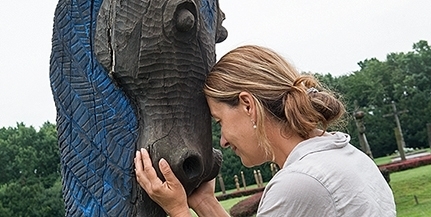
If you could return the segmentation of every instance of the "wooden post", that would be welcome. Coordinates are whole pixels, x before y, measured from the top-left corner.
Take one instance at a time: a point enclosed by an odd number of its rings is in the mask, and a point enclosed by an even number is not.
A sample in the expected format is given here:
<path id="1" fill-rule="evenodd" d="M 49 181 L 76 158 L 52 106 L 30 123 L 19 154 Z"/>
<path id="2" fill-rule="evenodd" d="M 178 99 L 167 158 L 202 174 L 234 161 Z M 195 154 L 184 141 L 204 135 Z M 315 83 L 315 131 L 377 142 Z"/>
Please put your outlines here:
<path id="1" fill-rule="evenodd" d="M 358 136 L 360 145 L 364 153 L 366 153 L 372 160 L 373 158 L 373 156 L 369 145 L 367 139 L 365 135 L 365 127 L 363 119 L 365 115 L 366 114 L 362 111 L 358 111 L 358 110 L 354 112 L 355 120 L 356 125 L 358 129 Z M 355 100 L 355 104 L 357 104 L 356 102 Z"/>
<path id="2" fill-rule="evenodd" d="M 394 116 L 397 127 L 395 131 L 395 133 L 397 140 L 398 149 L 400 154 L 401 160 L 405 160 L 405 155 L 404 148 L 406 147 L 402 132 L 401 125 L 398 116 L 398 114 L 404 113 L 409 111 L 407 110 L 401 111 L 397 111 L 397 109 L 394 101 L 392 101 L 392 103 L 393 113 L 383 115 L 383 117 L 392 116 Z"/>
<path id="3" fill-rule="evenodd" d="M 254 175 L 255 181 L 258 187 L 259 187 L 259 181 L 258 177 L 257 172 L 256 170 L 253 171 Z"/>
<path id="4" fill-rule="evenodd" d="M 363 142 L 365 147 L 366 147 L 366 151 L 365 153 L 372 159 L 374 159 L 372 153 L 368 142 L 366 137 L 365 133 L 361 133 L 363 134 L 360 134 L 360 137 Z"/>
<path id="5" fill-rule="evenodd" d="M 240 187 L 238 177 L 237 175 L 234 175 L 234 179 L 237 192 L 238 191 L 240 191 Z"/>
<path id="6" fill-rule="evenodd" d="M 399 131 L 400 140 L 403 148 L 406 148 L 405 143 L 402 132 L 401 125 L 399 120 L 397 111 L 396 107 L 395 102 L 392 101 L 392 106 L 394 111 L 394 115 L 398 131 Z"/>
<path id="7" fill-rule="evenodd" d="M 226 191 L 222 175 L 220 174 L 218 174 L 218 177 L 220 185 L 221 190 L 223 195 L 226 194 Z"/>
<path id="8" fill-rule="evenodd" d="M 270 163 L 270 165 L 271 175 L 274 176 L 275 174 L 275 172 L 274 163 Z"/>
<path id="9" fill-rule="evenodd" d="M 355 100 L 354 103 L 355 109 L 352 113 L 355 119 L 356 126 L 358 130 L 358 137 L 359 141 L 362 151 L 368 155 L 372 160 L 373 158 L 373 156 L 369 145 L 365 135 L 365 127 L 363 119 L 365 115 L 365 114 L 363 111 L 359 110 L 359 108 L 357 100 Z"/>
<path id="10" fill-rule="evenodd" d="M 258 175 L 259 185 L 257 186 L 262 187 L 263 187 L 263 181 L 262 177 L 261 172 L 262 171 L 258 170 Z"/>
<path id="11" fill-rule="evenodd" d="M 275 163 L 271 163 L 270 166 L 272 176 L 274 176 L 278 171 L 278 167 Z"/>
<path id="12" fill-rule="evenodd" d="M 416 195 L 414 195 L 414 197 L 416 205 L 420 204 L 419 203 L 418 199 Z"/>
<path id="13" fill-rule="evenodd" d="M 402 136 L 401 136 L 399 131 L 398 128 L 394 128 L 394 130 L 396 138 L 398 149 L 400 150 L 399 153 L 400 157 L 402 161 L 406 160 L 405 154 L 404 150 L 402 146 Z"/>
<path id="14" fill-rule="evenodd" d="M 431 149 L 431 123 L 428 123 L 427 126 L 428 138 L 428 142 Z"/>
<path id="15" fill-rule="evenodd" d="M 243 171 L 241 171 L 241 176 L 244 190 L 246 190 L 246 183 Z"/>

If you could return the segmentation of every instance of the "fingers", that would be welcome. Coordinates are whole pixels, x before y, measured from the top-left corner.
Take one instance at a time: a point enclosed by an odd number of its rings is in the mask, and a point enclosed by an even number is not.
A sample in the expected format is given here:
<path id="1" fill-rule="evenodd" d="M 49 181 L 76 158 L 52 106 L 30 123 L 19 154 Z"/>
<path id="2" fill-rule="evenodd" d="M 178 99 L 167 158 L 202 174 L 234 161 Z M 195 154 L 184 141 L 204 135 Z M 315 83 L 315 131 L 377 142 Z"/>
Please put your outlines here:
<path id="1" fill-rule="evenodd" d="M 159 166 L 160 170 L 166 181 L 168 189 L 169 188 L 171 188 L 181 185 L 179 181 L 173 172 L 168 163 L 165 159 L 162 158 L 159 162 Z"/>
<path id="2" fill-rule="evenodd" d="M 165 187 L 172 189 L 172 187 L 177 187 L 181 184 L 173 172 L 167 161 L 163 158 L 159 161 L 159 165 L 160 171 L 164 177 L 166 181 L 162 182 L 157 175 L 155 170 L 153 166 L 152 167 L 152 162 L 146 149 L 141 149 L 141 151 L 137 151 L 136 154 L 135 163 L 137 180 L 144 189 L 148 191 L 152 190 L 153 191 L 157 191 L 159 185 L 165 184 Z"/>
<path id="3" fill-rule="evenodd" d="M 135 159 L 136 175 L 137 180 L 141 187 L 145 190 L 149 197 L 163 208 L 170 216 L 174 216 L 178 213 L 189 213 L 189 208 L 187 205 L 187 196 L 185 191 L 178 179 L 177 179 L 168 163 L 165 159 L 161 159 L 159 162 L 160 171 L 165 178 L 165 182 L 158 178 L 147 150 L 141 148 L 141 151 L 137 151 Z"/>
<path id="4" fill-rule="evenodd" d="M 136 173 L 143 171 L 142 158 L 140 153 L 141 152 L 137 150 L 135 154 L 134 162 L 135 164 L 135 169 Z"/>
<path id="5" fill-rule="evenodd" d="M 142 148 L 141 151 L 137 151 L 136 154 L 135 162 L 136 174 L 137 180 L 142 187 L 147 190 L 151 189 L 153 184 L 159 184 L 162 182 L 161 181 L 157 176 L 156 172 L 152 165 L 152 162 L 150 158 L 147 150 Z"/>
<path id="6" fill-rule="evenodd" d="M 136 178 L 138 182 L 141 186 L 142 187 L 144 187 L 144 184 L 149 181 L 148 180 L 144 174 L 143 175 L 144 171 L 143 170 L 144 166 L 142 160 L 142 156 L 140 151 L 136 151 L 135 162 L 135 168 Z"/>

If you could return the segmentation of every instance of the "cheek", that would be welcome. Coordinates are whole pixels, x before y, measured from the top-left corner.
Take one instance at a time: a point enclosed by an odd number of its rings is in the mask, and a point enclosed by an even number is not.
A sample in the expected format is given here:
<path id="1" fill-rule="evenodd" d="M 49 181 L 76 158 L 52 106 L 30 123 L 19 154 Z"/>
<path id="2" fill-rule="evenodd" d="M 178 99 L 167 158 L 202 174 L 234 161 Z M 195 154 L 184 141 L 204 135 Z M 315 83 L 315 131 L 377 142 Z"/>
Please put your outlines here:
<path id="1" fill-rule="evenodd" d="M 246 130 L 247 127 L 240 123 L 242 122 L 239 120 L 231 119 L 235 121 L 233 121 L 224 124 L 221 128 L 221 132 L 228 142 L 234 142 L 230 140 L 243 140 L 248 138 Z"/>
<path id="2" fill-rule="evenodd" d="M 265 150 L 259 143 L 258 137 L 254 130 L 247 136 L 249 137 L 244 138 L 243 143 L 242 141 L 244 151 L 251 159 L 249 160 L 253 160 L 257 165 L 259 165 L 271 159 L 265 155 Z"/>
<path id="3" fill-rule="evenodd" d="M 240 156 L 242 163 L 247 167 L 251 167 L 260 165 L 268 161 L 262 153 L 263 153 L 263 151 L 256 147 L 255 148 L 249 149 L 244 153 L 241 153 Z"/>
<path id="4" fill-rule="evenodd" d="M 249 149 L 249 148 L 257 145 L 257 141 L 255 133 L 256 130 L 253 127 L 253 125 L 249 116 L 242 115 L 237 113 L 232 113 L 224 117 L 224 120 L 229 120 L 224 122 L 221 128 L 221 133 L 226 140 L 233 145 Z"/>

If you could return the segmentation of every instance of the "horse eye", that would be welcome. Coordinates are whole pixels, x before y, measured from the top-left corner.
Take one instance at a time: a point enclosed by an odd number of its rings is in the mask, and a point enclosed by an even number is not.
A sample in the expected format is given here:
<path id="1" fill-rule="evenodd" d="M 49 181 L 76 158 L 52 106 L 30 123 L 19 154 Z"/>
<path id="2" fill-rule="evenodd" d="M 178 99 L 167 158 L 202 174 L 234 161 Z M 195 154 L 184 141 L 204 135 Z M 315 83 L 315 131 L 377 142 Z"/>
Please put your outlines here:
<path id="1" fill-rule="evenodd" d="M 181 8 L 177 15 L 176 20 L 176 27 L 179 31 L 184 32 L 190 31 L 194 26 L 195 24 L 195 18 L 192 12 L 187 9 L 183 8 L 182 10 Z"/>
<path id="2" fill-rule="evenodd" d="M 189 41 L 197 37 L 197 28 L 199 20 L 198 13 L 196 6 L 193 1 L 187 0 L 178 4 L 178 1 L 170 1 L 165 7 L 163 13 L 163 19 L 164 27 L 163 25 L 165 36 L 170 40 Z"/>

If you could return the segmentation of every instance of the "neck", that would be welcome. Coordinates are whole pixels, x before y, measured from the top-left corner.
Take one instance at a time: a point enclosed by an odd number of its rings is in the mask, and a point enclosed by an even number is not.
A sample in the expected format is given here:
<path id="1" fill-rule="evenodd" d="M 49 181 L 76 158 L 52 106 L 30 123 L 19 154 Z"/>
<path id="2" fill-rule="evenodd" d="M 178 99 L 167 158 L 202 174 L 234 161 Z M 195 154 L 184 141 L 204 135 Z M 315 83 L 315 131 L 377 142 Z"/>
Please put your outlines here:
<path id="1" fill-rule="evenodd" d="M 305 140 L 303 138 L 296 134 L 288 135 L 282 135 L 281 130 L 281 128 L 277 128 L 279 129 L 269 131 L 268 139 L 269 138 L 272 145 L 272 147 L 274 151 L 275 163 L 281 168 L 282 168 L 287 158 L 295 147 L 301 142 Z M 319 129 L 314 129 L 310 134 L 310 138 L 327 134 L 328 133 L 323 133 L 323 131 Z"/>

